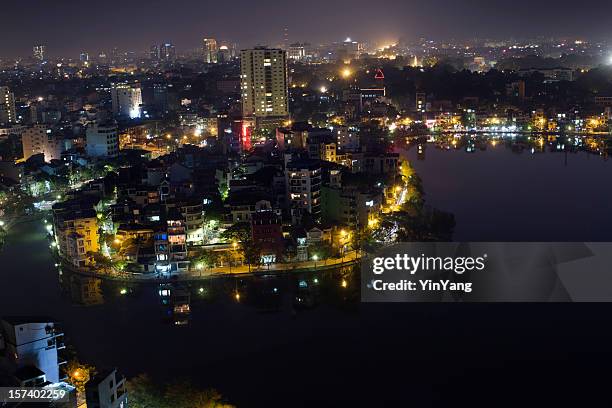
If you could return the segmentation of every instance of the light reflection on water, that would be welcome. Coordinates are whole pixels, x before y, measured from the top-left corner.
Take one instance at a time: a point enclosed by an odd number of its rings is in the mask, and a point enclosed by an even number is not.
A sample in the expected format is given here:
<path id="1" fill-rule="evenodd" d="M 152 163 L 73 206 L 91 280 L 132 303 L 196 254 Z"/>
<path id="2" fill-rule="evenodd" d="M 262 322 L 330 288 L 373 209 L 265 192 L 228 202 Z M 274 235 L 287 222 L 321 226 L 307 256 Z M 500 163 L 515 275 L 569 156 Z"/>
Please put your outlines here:
<path id="1" fill-rule="evenodd" d="M 66 334 L 66 342 L 76 350 L 80 359 L 101 368 L 117 367 L 128 376 L 146 372 L 158 380 L 174 379 L 179 372 L 205 387 L 215 387 L 236 402 L 249 398 L 259 385 L 252 381 L 235 381 L 235 369 L 254 379 L 265 362 L 284 366 L 293 349 L 304 349 L 302 357 L 312 361 L 318 351 L 309 344 L 318 336 L 341 336 L 358 337 L 359 320 L 356 276 L 349 271 L 234 279 L 234 278 L 172 284 L 172 291 L 186 295 L 165 305 L 159 292 L 168 288 L 155 284 L 129 284 L 64 273 L 54 266 L 42 222 L 36 220 L 16 225 L 0 255 L 0 289 L 0 315 L 45 315 L 61 321 Z M 352 282 L 348 288 L 341 288 L 342 278 Z M 238 302 L 234 296 L 237 290 L 241 294 Z M 181 303 L 175 313 L 174 304 Z"/>
<path id="2" fill-rule="evenodd" d="M 484 135 L 443 135 L 410 140 L 409 144 L 398 144 L 398 151 L 411 162 L 422 179 L 427 204 L 455 214 L 457 224 L 453 240 L 473 241 L 612 241 L 612 214 L 608 207 L 612 200 L 612 190 L 608 186 L 612 168 L 612 163 L 608 161 L 609 143 L 604 136 L 581 136 L 573 137 L 533 135 Z"/>

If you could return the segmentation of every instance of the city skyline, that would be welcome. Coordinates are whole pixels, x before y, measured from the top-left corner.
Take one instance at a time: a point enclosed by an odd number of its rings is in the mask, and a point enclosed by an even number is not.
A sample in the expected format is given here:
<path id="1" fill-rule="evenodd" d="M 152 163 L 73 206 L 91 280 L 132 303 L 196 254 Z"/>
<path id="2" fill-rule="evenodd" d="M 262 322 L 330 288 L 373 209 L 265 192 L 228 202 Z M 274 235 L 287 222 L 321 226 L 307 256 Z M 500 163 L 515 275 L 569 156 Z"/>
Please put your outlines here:
<path id="1" fill-rule="evenodd" d="M 3 0 L 0 9 L 0 193 L 0 402 L 0 406 L 61 406 L 65 408 L 238 408 L 456 406 L 598 406 L 607 399 L 604 369 L 611 364 L 609 310 L 612 255 L 612 189 L 608 188 L 612 158 L 612 28 L 608 2 L 466 0 L 284 1 L 137 0 L 96 2 Z"/>
<path id="2" fill-rule="evenodd" d="M 259 3 L 255 9 L 244 0 L 237 0 L 230 14 L 226 9 L 210 3 L 199 3 L 192 0 L 181 0 L 170 5 L 158 0 L 150 2 L 132 1 L 126 4 L 112 1 L 93 9 L 88 5 L 65 1 L 55 4 L 52 8 L 40 1 L 35 1 L 27 14 L 22 12 L 23 4 L 10 0 L 2 6 L 10 17 L 0 28 L 0 35 L 13 39 L 0 45 L 0 56 L 6 58 L 31 55 L 33 45 L 46 44 L 50 57 L 76 55 L 82 51 L 94 52 L 116 48 L 145 51 L 153 43 L 173 42 L 180 51 L 201 48 L 202 39 L 208 37 L 238 42 L 244 48 L 260 44 L 277 45 L 285 40 L 284 33 L 287 27 L 289 42 L 310 41 L 316 43 L 338 41 L 348 36 L 375 45 L 387 43 L 403 38 L 464 39 L 476 37 L 497 39 L 510 37 L 521 38 L 537 36 L 569 36 L 607 40 L 609 36 L 607 28 L 612 19 L 605 12 L 606 3 L 600 0 L 592 2 L 578 14 L 566 12 L 572 5 L 566 1 L 543 1 L 536 4 L 522 0 L 513 3 L 511 8 L 499 1 L 453 2 L 449 0 L 438 0 L 426 3 L 385 1 L 375 4 L 361 0 L 329 4 L 318 1 L 305 3 L 293 2 L 279 6 L 269 2 Z"/>

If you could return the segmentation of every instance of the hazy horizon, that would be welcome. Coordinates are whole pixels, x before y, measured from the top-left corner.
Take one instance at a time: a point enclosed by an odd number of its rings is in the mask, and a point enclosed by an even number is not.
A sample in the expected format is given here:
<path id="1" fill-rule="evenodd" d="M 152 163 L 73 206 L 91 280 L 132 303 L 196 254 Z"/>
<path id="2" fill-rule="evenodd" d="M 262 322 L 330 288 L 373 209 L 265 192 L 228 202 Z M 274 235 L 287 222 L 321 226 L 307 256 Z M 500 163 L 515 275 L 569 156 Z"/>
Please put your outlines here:
<path id="1" fill-rule="evenodd" d="M 53 3 L 37 0 L 27 3 L 5 0 L 2 8 L 8 17 L 0 27 L 0 36 L 11 39 L 0 43 L 0 57 L 29 56 L 35 44 L 46 44 L 49 56 L 76 56 L 82 51 L 93 53 L 117 47 L 121 50 L 144 51 L 153 43 L 172 42 L 180 52 L 198 48 L 202 38 L 209 37 L 237 42 L 242 48 L 264 43 L 272 46 L 282 42 L 285 26 L 288 30 L 288 42 L 309 41 L 315 44 L 339 41 L 349 36 L 356 40 L 376 45 L 401 39 L 425 37 L 439 40 L 448 39 L 492 38 L 569 37 L 607 40 L 612 38 L 612 17 L 608 11 L 607 2 L 600 0 L 592 1 L 580 8 L 566 0 L 533 2 L 525 0 L 517 0 L 511 4 L 500 1 L 434 0 L 426 2 L 382 0 L 376 3 L 363 0 L 328 2 L 313 0 L 306 2 L 287 1 L 280 4 L 270 0 L 261 0 L 254 4 L 246 0 L 235 0 L 230 8 L 210 1 L 186 0 L 165 1 L 157 0 L 136 0 L 125 2 L 110 0 L 103 3 L 86 3 L 69 0 L 60 0 Z"/>

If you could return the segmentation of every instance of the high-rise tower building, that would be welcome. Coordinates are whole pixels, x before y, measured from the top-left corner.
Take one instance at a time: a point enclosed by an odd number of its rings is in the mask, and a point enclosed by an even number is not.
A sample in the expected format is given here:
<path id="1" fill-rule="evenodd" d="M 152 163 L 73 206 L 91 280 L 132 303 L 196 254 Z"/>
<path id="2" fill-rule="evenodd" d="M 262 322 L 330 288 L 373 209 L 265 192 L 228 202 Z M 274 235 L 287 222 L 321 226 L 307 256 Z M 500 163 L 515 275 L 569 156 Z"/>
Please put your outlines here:
<path id="1" fill-rule="evenodd" d="M 128 117 L 132 119 L 139 118 L 141 114 L 142 96 L 141 88 L 132 86 L 128 84 L 117 84 L 111 89 L 111 93 L 113 114 L 120 116 Z"/>
<path id="2" fill-rule="evenodd" d="M 159 59 L 163 61 L 168 61 L 166 62 L 174 61 L 176 58 L 176 54 L 175 47 L 173 44 L 169 43 L 165 43 L 160 45 L 159 50 Z"/>
<path id="3" fill-rule="evenodd" d="M 45 45 L 37 45 L 33 47 L 33 54 L 34 58 L 40 61 L 44 61 L 45 57 L 46 47 Z"/>
<path id="4" fill-rule="evenodd" d="M 288 116 L 288 95 L 286 51 L 279 49 L 272 49 L 261 47 L 252 49 L 242 50 L 240 55 L 241 65 L 241 94 L 243 115 L 264 118 Z"/>
<path id="5" fill-rule="evenodd" d="M 218 62 L 218 50 L 217 43 L 216 39 L 208 38 L 203 38 L 203 52 L 204 62 L 210 64 Z"/>
<path id="6" fill-rule="evenodd" d="M 149 55 L 150 59 L 154 61 L 158 61 L 160 58 L 160 47 L 157 45 L 152 45 L 150 48 Z"/>
<path id="7" fill-rule="evenodd" d="M 0 123 L 12 123 L 16 122 L 16 118 L 15 99 L 13 94 L 8 87 L 4 86 L 5 87 L 0 87 Z"/>

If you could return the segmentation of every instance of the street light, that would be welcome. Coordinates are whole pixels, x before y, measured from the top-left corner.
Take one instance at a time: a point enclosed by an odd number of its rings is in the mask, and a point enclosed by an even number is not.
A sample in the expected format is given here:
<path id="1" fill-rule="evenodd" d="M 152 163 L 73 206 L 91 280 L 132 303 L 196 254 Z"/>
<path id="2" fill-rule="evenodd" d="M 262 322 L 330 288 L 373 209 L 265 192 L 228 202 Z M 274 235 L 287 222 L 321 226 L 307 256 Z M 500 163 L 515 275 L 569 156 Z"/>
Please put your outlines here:
<path id="1" fill-rule="evenodd" d="M 232 259 L 234 255 L 233 254 L 229 254 L 231 255 L 230 258 L 229 263 L 230 271 L 230 275 L 232 272 Z M 236 250 L 237 246 L 237 245 L 236 241 L 233 241 L 232 246 L 234 251 Z"/>
<path id="2" fill-rule="evenodd" d="M 318 257 L 315 253 L 313 256 L 314 264 L 314 268 L 316 272 L 316 262 L 318 259 Z"/>

